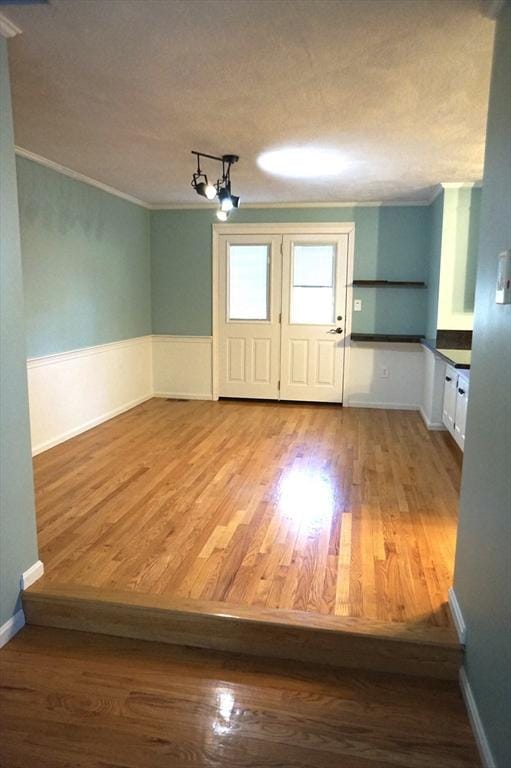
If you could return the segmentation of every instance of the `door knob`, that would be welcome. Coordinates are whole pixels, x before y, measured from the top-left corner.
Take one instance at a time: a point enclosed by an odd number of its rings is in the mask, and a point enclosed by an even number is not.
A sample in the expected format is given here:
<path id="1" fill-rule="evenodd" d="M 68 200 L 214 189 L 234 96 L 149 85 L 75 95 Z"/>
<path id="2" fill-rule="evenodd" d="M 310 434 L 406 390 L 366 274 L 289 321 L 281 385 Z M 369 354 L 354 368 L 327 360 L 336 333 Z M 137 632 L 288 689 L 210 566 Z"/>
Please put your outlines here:
<path id="1" fill-rule="evenodd" d="M 339 327 L 336 327 L 338 328 L 328 330 L 327 333 L 334 334 L 341 334 L 343 331 L 343 329 Z"/>

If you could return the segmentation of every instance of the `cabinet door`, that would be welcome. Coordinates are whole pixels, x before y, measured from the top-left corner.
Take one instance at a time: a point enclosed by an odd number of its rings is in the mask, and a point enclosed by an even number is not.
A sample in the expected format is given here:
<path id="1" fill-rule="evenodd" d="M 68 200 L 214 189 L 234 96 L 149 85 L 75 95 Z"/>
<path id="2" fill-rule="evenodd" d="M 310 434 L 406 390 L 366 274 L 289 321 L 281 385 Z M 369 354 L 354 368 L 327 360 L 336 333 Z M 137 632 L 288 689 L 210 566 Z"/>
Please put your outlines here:
<path id="1" fill-rule="evenodd" d="M 455 430 L 454 435 L 457 442 L 461 449 L 465 449 L 464 448 L 468 399 L 468 382 L 459 376 L 456 393 Z"/>
<path id="2" fill-rule="evenodd" d="M 457 383 L 457 375 L 454 369 L 448 367 L 446 370 L 444 385 L 443 414 L 443 423 L 452 434 L 454 434 L 454 429 L 456 405 Z"/>

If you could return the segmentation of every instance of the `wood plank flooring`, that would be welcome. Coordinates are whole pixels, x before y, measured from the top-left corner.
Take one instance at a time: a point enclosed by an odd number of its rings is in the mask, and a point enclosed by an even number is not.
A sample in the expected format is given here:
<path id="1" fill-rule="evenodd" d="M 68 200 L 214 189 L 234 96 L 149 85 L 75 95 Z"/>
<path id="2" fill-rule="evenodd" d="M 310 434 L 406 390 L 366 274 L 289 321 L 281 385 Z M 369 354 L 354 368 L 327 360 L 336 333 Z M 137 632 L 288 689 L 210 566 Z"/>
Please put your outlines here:
<path id="1" fill-rule="evenodd" d="M 40 554 L 46 568 L 46 583 L 93 586 L 170 596 L 394 622 L 450 626 L 446 592 L 452 581 L 458 505 L 459 465 L 442 434 L 427 431 L 417 412 L 346 409 L 335 406 L 230 401 L 188 402 L 154 399 L 34 458 Z"/>
<path id="2" fill-rule="evenodd" d="M 327 669 L 288 662 L 241 658 L 223 654 L 61 630 L 26 627 L 0 653 L 0 765 L 4 768 L 204 768 L 231 766 L 235 768 L 420 768 L 472 768 L 480 765 L 457 683 L 399 676 Z"/>

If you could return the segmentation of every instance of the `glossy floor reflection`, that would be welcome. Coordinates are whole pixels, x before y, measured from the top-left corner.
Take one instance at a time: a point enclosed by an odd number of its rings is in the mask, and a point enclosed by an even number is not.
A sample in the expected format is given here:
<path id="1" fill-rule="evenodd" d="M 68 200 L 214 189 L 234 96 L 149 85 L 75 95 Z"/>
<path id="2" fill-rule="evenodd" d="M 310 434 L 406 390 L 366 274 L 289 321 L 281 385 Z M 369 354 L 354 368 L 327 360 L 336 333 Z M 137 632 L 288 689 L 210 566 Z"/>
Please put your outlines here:
<path id="1" fill-rule="evenodd" d="M 452 577 L 457 520 L 459 465 L 441 433 L 427 432 L 417 412 L 377 411 L 319 405 L 249 402 L 185 402 L 154 399 L 35 458 L 35 473 L 40 549 L 49 582 L 85 585 L 276 608 L 293 609 L 395 622 L 421 622 L 444 626 L 450 621 L 445 604 Z"/>
<path id="2" fill-rule="evenodd" d="M 79 632 L 26 627 L 0 652 L 0 764 L 5 768 L 98 768 L 104 766 L 135 768 L 367 768 L 475 768 L 479 761 L 457 682 L 312 667 L 302 663 L 246 658 Z"/>

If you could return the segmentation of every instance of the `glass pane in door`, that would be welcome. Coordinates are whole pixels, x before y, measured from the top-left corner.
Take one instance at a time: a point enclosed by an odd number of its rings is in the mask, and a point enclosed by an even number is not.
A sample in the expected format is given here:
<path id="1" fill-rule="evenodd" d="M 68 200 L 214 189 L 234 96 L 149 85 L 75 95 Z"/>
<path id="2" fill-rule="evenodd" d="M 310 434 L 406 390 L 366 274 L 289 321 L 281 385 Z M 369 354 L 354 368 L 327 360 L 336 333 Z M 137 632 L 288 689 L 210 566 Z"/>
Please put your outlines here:
<path id="1" fill-rule="evenodd" d="M 269 291 L 270 285 L 270 265 L 269 246 L 265 244 L 259 245 L 230 245 L 228 255 L 228 320 L 249 321 L 268 320 L 270 313 Z"/>
<path id="2" fill-rule="evenodd" d="M 292 257 L 290 323 L 295 324 L 330 324 L 334 322 L 336 245 L 331 244 L 300 244 L 293 247 Z"/>

